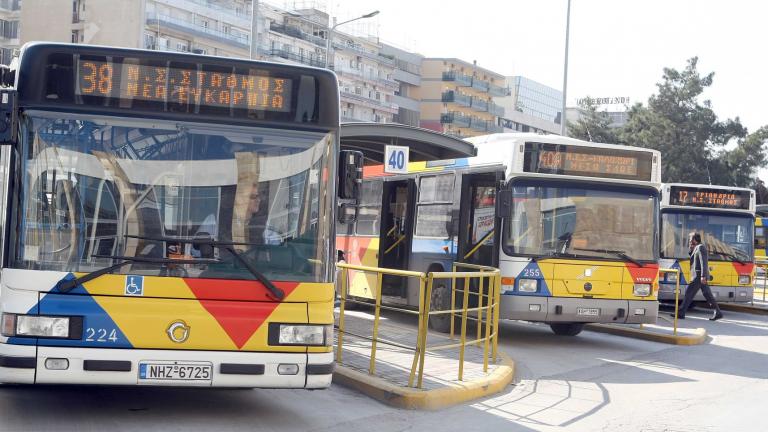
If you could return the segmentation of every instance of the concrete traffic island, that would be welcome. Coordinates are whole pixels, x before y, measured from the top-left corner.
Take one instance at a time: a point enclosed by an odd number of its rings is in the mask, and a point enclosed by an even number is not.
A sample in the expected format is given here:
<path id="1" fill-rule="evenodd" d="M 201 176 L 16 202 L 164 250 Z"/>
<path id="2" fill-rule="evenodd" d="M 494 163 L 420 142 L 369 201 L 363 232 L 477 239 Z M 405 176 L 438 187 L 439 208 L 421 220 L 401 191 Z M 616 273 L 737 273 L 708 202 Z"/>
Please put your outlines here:
<path id="1" fill-rule="evenodd" d="M 742 312 L 751 314 L 764 315 L 768 315 L 768 304 L 765 300 L 761 300 L 757 298 L 759 294 L 755 291 L 755 300 L 751 303 L 719 303 L 720 309 L 728 311 Z"/>
<path id="2" fill-rule="evenodd" d="M 669 325 L 650 324 L 640 325 L 625 324 L 621 325 L 615 324 L 588 324 L 585 329 L 591 331 L 663 343 L 677 345 L 700 345 L 705 343 L 708 339 L 707 331 L 703 328 L 690 328 L 678 327 L 676 335 L 670 322 Z M 666 318 L 660 317 L 660 320 L 666 321 Z"/>
<path id="3" fill-rule="evenodd" d="M 422 388 L 416 388 L 417 378 L 413 378 L 413 386 L 408 386 L 414 359 L 413 346 L 417 337 L 417 326 L 408 324 L 398 323 L 384 316 L 380 320 L 374 374 L 369 374 L 371 363 L 371 346 L 372 314 L 351 311 L 346 313 L 342 355 L 334 373 L 333 382 L 356 390 L 376 400 L 398 408 L 420 410 L 436 410 L 487 397 L 502 391 L 511 383 L 514 377 L 515 365 L 512 359 L 499 352 L 495 363 L 489 363 L 487 372 L 483 372 L 483 346 L 467 346 L 464 355 L 463 380 L 458 380 L 460 351 L 453 348 L 430 351 L 429 346 L 450 343 L 451 339 L 446 335 L 432 332 L 428 333 L 427 348 L 424 361 Z M 468 326 L 467 335 L 476 335 L 474 326 Z M 454 341 L 458 343 L 458 335 Z"/>

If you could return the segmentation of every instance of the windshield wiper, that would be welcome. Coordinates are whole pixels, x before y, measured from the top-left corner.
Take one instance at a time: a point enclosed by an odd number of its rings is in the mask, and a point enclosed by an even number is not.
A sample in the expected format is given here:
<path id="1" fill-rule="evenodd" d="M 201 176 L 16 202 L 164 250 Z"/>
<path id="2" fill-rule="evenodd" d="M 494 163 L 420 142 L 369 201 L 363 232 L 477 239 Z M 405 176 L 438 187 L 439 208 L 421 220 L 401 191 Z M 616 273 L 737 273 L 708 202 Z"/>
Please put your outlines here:
<path id="1" fill-rule="evenodd" d="M 127 264 L 135 262 L 162 264 L 188 264 L 209 263 L 218 262 L 218 260 L 199 259 L 191 260 L 182 260 L 163 258 L 136 257 L 103 255 L 97 255 L 95 254 L 90 257 L 97 258 L 104 258 L 121 260 L 119 262 L 107 267 L 87 273 L 85 275 L 72 279 L 59 281 L 56 286 L 60 292 L 66 293 L 83 283 L 93 280 L 103 275 L 110 273 Z"/>
<path id="2" fill-rule="evenodd" d="M 285 296 L 285 292 L 276 286 L 249 262 L 243 257 L 241 252 L 233 248 L 238 245 L 253 246 L 257 246 L 259 244 L 238 242 L 223 242 L 207 238 L 195 239 L 182 239 L 158 236 L 159 237 L 149 236 L 125 235 L 125 237 L 153 241 L 174 242 L 191 244 L 206 245 L 225 250 L 238 260 L 257 280 L 264 285 L 276 300 L 281 301 Z M 213 262 L 220 262 L 215 260 Z M 176 260 L 171 261 L 178 262 Z"/>
<path id="3" fill-rule="evenodd" d="M 640 267 L 644 267 L 644 265 L 632 257 L 626 254 L 626 252 L 621 250 L 600 249 L 578 248 L 574 248 L 575 250 L 579 250 L 583 251 L 603 253 L 615 255 Z"/>

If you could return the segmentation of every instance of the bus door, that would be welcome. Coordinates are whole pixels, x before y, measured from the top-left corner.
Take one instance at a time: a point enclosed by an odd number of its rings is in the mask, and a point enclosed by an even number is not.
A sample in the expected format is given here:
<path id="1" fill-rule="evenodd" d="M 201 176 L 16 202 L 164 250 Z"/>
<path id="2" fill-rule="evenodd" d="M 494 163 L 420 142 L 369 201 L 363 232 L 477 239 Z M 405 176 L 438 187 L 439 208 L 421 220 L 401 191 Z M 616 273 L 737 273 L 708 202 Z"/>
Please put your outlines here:
<path id="1" fill-rule="evenodd" d="M 379 267 L 402 270 L 408 269 L 409 253 L 411 246 L 411 234 L 413 230 L 413 213 L 415 189 L 415 182 L 411 179 L 384 182 L 381 221 L 379 256 Z M 398 276 L 384 275 L 382 283 L 382 295 L 402 298 L 406 297 L 407 279 Z"/>
<path id="2" fill-rule="evenodd" d="M 495 217 L 496 177 L 492 172 L 482 174 L 464 174 L 462 181 L 462 189 L 461 202 L 471 204 L 461 206 L 460 213 L 460 224 L 457 261 L 466 263 L 489 266 L 497 266 L 498 258 L 498 251 L 495 240 L 498 235 L 495 228 Z"/>
<path id="3" fill-rule="evenodd" d="M 496 177 L 491 172 L 483 174 L 465 174 L 462 179 L 461 202 L 470 204 L 461 206 L 457 254 L 456 261 L 464 263 L 497 267 L 498 258 L 497 239 L 498 238 L 495 221 Z M 478 292 L 478 280 L 473 280 L 470 287 L 471 292 Z M 470 307 L 477 306 L 477 297 L 470 296 Z M 463 282 L 459 279 L 457 289 L 463 289 Z M 484 291 L 488 289 L 488 285 L 484 285 Z"/>

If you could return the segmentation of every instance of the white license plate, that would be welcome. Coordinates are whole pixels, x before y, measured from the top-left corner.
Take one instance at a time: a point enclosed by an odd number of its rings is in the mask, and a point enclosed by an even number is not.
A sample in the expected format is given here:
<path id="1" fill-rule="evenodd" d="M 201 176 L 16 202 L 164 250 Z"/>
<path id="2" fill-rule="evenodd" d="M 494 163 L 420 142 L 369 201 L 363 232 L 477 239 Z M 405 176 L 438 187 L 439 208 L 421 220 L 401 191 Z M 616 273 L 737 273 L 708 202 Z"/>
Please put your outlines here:
<path id="1" fill-rule="evenodd" d="M 581 307 L 577 308 L 577 315 L 582 316 L 593 316 L 595 317 L 600 315 L 600 309 L 598 308 L 584 308 Z"/>
<path id="2" fill-rule="evenodd" d="M 212 364 L 203 362 L 196 363 L 184 362 L 141 362 L 139 366 L 139 377 L 140 381 L 191 381 L 199 383 L 211 382 L 212 378 Z"/>

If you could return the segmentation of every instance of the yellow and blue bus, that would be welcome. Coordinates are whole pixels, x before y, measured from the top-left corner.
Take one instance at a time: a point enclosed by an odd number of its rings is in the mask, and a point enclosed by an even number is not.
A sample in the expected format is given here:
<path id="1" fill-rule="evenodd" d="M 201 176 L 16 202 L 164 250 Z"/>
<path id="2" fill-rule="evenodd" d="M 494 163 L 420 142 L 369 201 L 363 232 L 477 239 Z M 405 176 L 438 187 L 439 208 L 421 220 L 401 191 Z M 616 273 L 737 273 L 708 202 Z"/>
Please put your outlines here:
<path id="1" fill-rule="evenodd" d="M 2 176 L 2 276 L 0 280 L 0 383 L 39 383 L 297 388 L 325 388 L 330 385 L 333 367 L 332 336 L 334 288 L 333 224 L 337 202 L 336 181 L 339 150 L 339 105 L 337 81 L 332 72 L 305 67 L 186 54 L 76 45 L 38 43 L 23 46 L 16 66 L 3 71 L 0 108 L 4 122 L 0 135 Z"/>
<path id="2" fill-rule="evenodd" d="M 499 267 L 502 275 L 501 318 L 549 323 L 555 334 L 577 335 L 586 323 L 653 323 L 657 315 L 659 189 L 661 185 L 660 154 L 656 150 L 592 143 L 562 137 L 527 134 L 495 134 L 468 140 L 477 147 L 477 157 L 433 162 L 410 163 L 407 174 L 387 174 L 383 165 L 365 167 L 360 210 L 356 223 L 339 228 L 337 243 L 350 263 L 422 271 L 450 271 L 453 261 Z M 382 301 L 418 307 L 418 285 L 398 278 L 384 278 Z M 371 299 L 375 281 L 363 274 L 351 272 L 351 296 Z M 450 308 L 450 286 L 436 287 L 431 303 L 442 309 Z M 437 315 L 429 322 L 436 330 L 448 331 L 450 323 L 446 315 Z"/>
<path id="3" fill-rule="evenodd" d="M 681 269 L 680 284 L 683 288 L 690 280 L 688 235 L 695 230 L 700 233 L 709 253 L 710 287 L 718 302 L 751 302 L 753 297 L 754 268 L 755 192 L 751 189 L 708 185 L 669 183 L 662 186 L 661 231 L 661 253 L 660 266 Z M 666 274 L 661 284 L 659 295 L 660 301 L 675 301 L 675 274 Z M 705 301 L 700 292 L 694 300 Z"/>
<path id="4" fill-rule="evenodd" d="M 754 240 L 754 253 L 756 258 L 759 259 L 765 260 L 768 255 L 766 251 L 768 247 L 768 233 L 765 228 L 768 227 L 768 223 L 763 223 L 768 221 L 768 205 L 764 204 L 756 205 L 755 229 Z"/>

